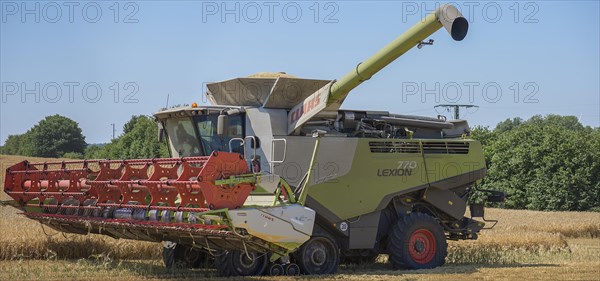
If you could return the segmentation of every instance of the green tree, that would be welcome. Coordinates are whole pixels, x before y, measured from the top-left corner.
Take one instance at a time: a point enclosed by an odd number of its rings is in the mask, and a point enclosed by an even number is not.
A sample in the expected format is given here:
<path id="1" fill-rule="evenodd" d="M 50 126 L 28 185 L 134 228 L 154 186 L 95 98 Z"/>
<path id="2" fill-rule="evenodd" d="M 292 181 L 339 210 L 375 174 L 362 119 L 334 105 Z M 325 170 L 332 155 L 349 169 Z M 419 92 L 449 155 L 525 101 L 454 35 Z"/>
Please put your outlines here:
<path id="1" fill-rule="evenodd" d="M 124 125 L 123 134 L 106 145 L 101 147 L 97 146 L 91 146 L 86 150 L 85 157 L 89 159 L 93 158 L 122 159 L 147 158 L 164 157 L 169 157 L 167 145 L 164 143 L 158 143 L 157 138 L 157 125 L 151 117 L 143 115 L 132 116 L 130 120 Z"/>
<path id="2" fill-rule="evenodd" d="M 497 138 L 497 134 L 495 130 L 491 130 L 487 127 L 480 126 L 476 126 L 471 129 L 471 137 L 474 139 L 479 140 L 482 144 L 486 160 L 486 164 L 488 168 L 491 163 L 491 156 L 492 154 L 488 151 L 491 147 L 489 144 L 493 143 Z"/>
<path id="3" fill-rule="evenodd" d="M 131 118 L 123 127 L 123 134 L 127 134 L 133 130 L 136 126 L 137 123 L 140 118 L 147 118 L 147 116 L 141 115 L 135 115 L 131 117 Z"/>
<path id="4" fill-rule="evenodd" d="M 575 117 L 567 116 L 549 115 L 545 117 L 536 116 L 507 130 L 507 126 L 497 127 L 494 131 L 495 137 L 489 138 L 484 150 L 488 164 L 488 174 L 483 184 L 484 188 L 504 190 L 509 196 L 504 207 L 543 210 L 587 210 L 600 208 L 600 133 L 595 129 L 581 125 Z"/>
<path id="5" fill-rule="evenodd" d="M 93 159 L 108 158 L 103 156 L 103 147 L 101 147 L 97 145 L 88 145 L 84 153 L 85 158 L 89 159 Z"/>
<path id="6" fill-rule="evenodd" d="M 24 144 L 29 145 L 30 151 L 24 151 L 24 155 L 30 156 L 47 157 L 61 157 L 67 152 L 83 153 L 87 144 L 78 123 L 66 117 L 58 115 L 53 115 L 45 118 L 27 132 L 25 138 Z"/>
<path id="7" fill-rule="evenodd" d="M 23 135 L 9 135 L 6 140 L 1 152 L 3 154 L 14 155 L 18 155 L 20 151 L 18 150 L 22 149 L 23 137 Z"/>
<path id="8" fill-rule="evenodd" d="M 84 155 L 82 153 L 72 152 L 67 152 L 62 156 L 63 158 L 78 159 L 84 159 Z"/>
<path id="9" fill-rule="evenodd" d="M 44 157 L 61 157 L 66 153 L 77 153 L 82 154 L 86 146 L 86 142 L 78 123 L 66 117 L 57 115 L 48 116 L 26 132 L 20 135 L 9 135 L 2 149 L 2 153 L 16 155 Z"/>
<path id="10" fill-rule="evenodd" d="M 511 119 L 507 119 L 497 124 L 495 129 L 493 130 L 498 133 L 499 133 L 512 130 L 513 129 L 524 123 L 523 119 L 519 117 L 518 117 Z"/>

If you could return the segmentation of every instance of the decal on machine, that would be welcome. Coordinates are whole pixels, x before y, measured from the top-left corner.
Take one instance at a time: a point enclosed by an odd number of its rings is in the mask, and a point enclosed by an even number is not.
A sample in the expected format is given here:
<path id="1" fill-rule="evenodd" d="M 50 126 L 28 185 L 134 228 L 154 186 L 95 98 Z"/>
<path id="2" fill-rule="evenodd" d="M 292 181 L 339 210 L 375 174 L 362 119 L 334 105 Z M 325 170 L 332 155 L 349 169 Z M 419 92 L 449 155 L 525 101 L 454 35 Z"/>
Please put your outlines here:
<path id="1" fill-rule="evenodd" d="M 274 218 L 271 216 L 267 215 L 263 213 L 259 214 L 264 218 L 271 221 L 274 221 Z"/>
<path id="2" fill-rule="evenodd" d="M 377 176 L 381 177 L 396 176 L 410 176 L 414 173 L 413 172 L 417 167 L 417 162 L 415 161 L 398 161 L 398 166 L 394 168 L 382 169 L 378 169 L 377 172 Z"/>
<path id="3" fill-rule="evenodd" d="M 332 81 L 326 85 L 303 100 L 297 104 L 289 111 L 287 123 L 288 127 L 288 135 L 296 129 L 300 127 L 306 122 L 326 108 L 329 95 L 329 91 Z"/>

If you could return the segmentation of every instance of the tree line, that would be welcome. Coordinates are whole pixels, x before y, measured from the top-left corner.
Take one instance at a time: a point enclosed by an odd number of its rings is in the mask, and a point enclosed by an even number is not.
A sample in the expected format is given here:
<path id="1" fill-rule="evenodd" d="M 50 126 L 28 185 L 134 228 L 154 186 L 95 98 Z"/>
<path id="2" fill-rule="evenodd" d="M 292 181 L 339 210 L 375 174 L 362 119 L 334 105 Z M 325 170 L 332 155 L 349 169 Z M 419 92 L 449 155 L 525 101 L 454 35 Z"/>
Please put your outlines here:
<path id="1" fill-rule="evenodd" d="M 121 159 L 167 157 L 169 155 L 166 143 L 157 142 L 158 129 L 152 117 L 141 115 L 135 115 L 124 125 L 122 134 L 106 145 L 88 145 L 78 123 L 66 117 L 58 115 L 53 115 L 47 117 L 23 134 L 17 135 L 9 135 L 4 145 L 0 147 L 0 154 L 40 157 L 84 159 Z"/>
<path id="2" fill-rule="evenodd" d="M 509 119 L 499 123 L 494 129 L 479 126 L 472 129 L 472 137 L 482 142 L 489 175 L 477 186 L 483 189 L 497 189 L 507 193 L 507 200 L 499 207 L 538 210 L 600 211 L 600 129 L 582 125 L 575 116 L 567 116 L 549 115 L 547 116 L 535 116 L 527 120 L 519 118 Z M 152 117 L 141 115 L 134 116 L 124 125 L 122 134 L 104 146 L 88 145 L 77 122 L 60 115 L 47 116 L 24 134 L 8 136 L 4 146 L 0 147 L 1 154 L 43 157 L 89 159 L 123 159 L 165 157 L 169 156 L 167 144 L 157 142 L 157 127 Z"/>
<path id="3" fill-rule="evenodd" d="M 505 192 L 508 196 L 502 207 L 510 208 L 540 210 L 582 211 L 591 210 L 600 211 L 600 129 L 582 125 L 575 116 L 550 115 L 543 117 L 538 115 L 526 120 L 520 118 L 508 119 L 500 123 L 492 130 L 486 127 L 476 127 L 472 129 L 472 136 L 482 142 L 488 170 L 488 174 L 480 185 L 484 189 L 497 189 Z"/>

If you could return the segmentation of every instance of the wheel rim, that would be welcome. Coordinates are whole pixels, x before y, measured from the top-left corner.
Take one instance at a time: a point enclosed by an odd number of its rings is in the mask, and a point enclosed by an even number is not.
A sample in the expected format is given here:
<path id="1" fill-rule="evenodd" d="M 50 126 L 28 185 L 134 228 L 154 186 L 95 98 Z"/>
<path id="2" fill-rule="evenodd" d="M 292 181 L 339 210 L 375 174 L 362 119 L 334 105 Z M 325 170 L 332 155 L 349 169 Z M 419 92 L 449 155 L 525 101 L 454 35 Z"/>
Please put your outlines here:
<path id="1" fill-rule="evenodd" d="M 409 253 L 412 259 L 416 262 L 420 264 L 424 264 L 428 263 L 432 261 L 435 255 L 436 251 L 436 242 L 435 237 L 432 232 L 426 229 L 419 229 L 411 234 L 409 241 Z"/>
<path id="2" fill-rule="evenodd" d="M 266 259 L 264 255 L 260 255 L 256 253 L 250 253 L 246 254 L 245 252 L 235 251 L 235 255 L 234 255 L 232 260 L 233 264 L 233 268 L 237 271 L 237 275 L 244 276 L 260 275 L 264 270 L 266 266 Z"/>
<path id="3" fill-rule="evenodd" d="M 303 265 L 303 269 L 306 274 L 328 274 L 334 272 L 337 265 L 336 260 L 338 257 L 336 252 L 337 248 L 329 239 L 321 237 L 314 238 L 306 244 L 301 253 L 301 262 Z"/>
<path id="4" fill-rule="evenodd" d="M 283 275 L 284 271 L 283 267 L 281 265 L 277 264 L 273 264 L 270 269 L 269 272 L 271 276 L 278 276 Z"/>
<path id="5" fill-rule="evenodd" d="M 294 276 L 295 276 L 299 275 L 300 271 L 298 265 L 294 264 L 288 264 L 286 267 L 286 271 L 287 275 Z"/>
<path id="6" fill-rule="evenodd" d="M 316 247 L 311 250 L 313 250 L 310 256 L 310 259 L 312 263 L 318 266 L 321 266 L 326 262 L 327 254 L 326 254 L 324 249 L 322 248 L 316 248 Z"/>
<path id="7" fill-rule="evenodd" d="M 246 254 L 244 253 L 240 255 L 239 264 L 243 267 L 247 269 L 253 267 L 256 261 L 255 255 L 253 254 L 249 254 L 253 256 L 251 257 L 250 257 Z"/>

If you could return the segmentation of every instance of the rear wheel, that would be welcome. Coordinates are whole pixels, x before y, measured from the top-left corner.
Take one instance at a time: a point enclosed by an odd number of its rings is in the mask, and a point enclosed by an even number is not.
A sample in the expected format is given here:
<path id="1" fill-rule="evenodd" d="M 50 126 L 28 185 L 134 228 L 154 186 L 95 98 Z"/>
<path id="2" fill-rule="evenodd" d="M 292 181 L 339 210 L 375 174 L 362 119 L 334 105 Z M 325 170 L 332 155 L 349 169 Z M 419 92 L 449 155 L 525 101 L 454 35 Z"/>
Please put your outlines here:
<path id="1" fill-rule="evenodd" d="M 332 274 L 336 272 L 340 261 L 339 249 L 334 240 L 327 236 L 314 236 L 300 247 L 296 255 L 297 263 L 304 274 L 312 275 L 327 274 Z"/>
<path id="2" fill-rule="evenodd" d="M 434 218 L 426 214 L 420 213 L 412 213 L 401 218 L 392 228 L 388 240 L 387 247 L 390 261 L 395 268 L 404 269 L 414 269 L 433 268 L 444 264 L 447 253 L 447 244 L 445 235 L 442 227 Z"/>

